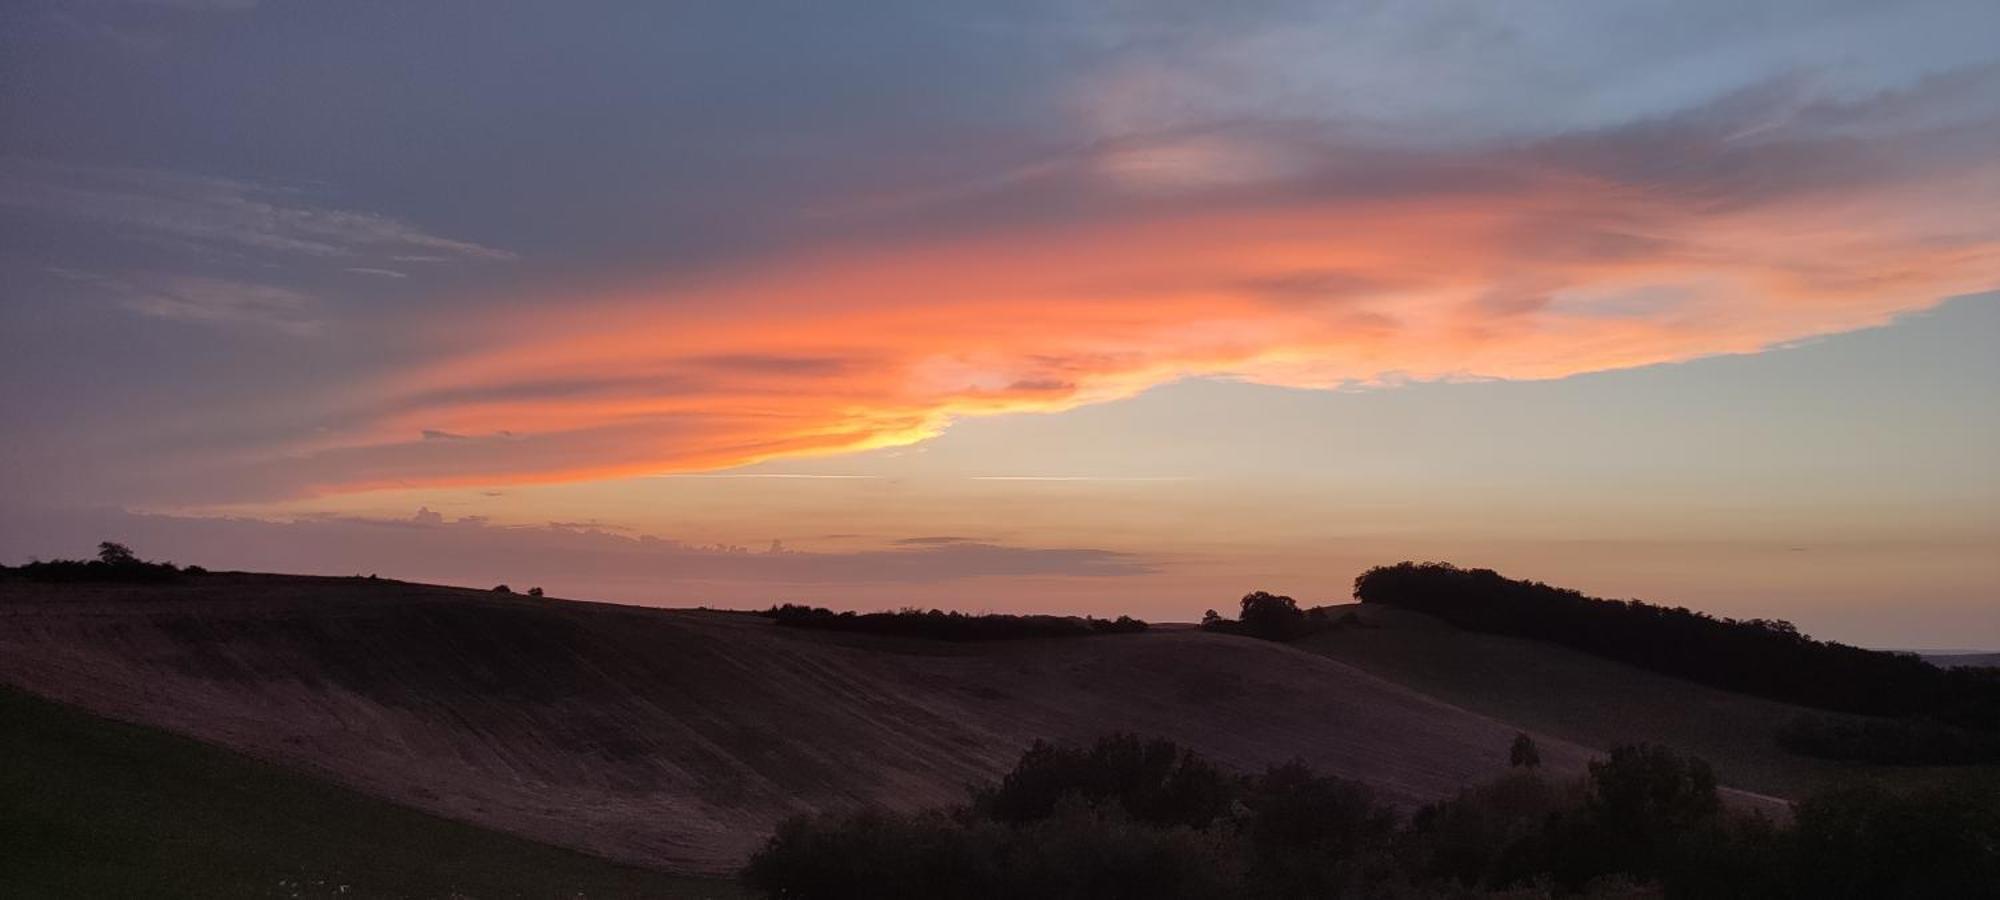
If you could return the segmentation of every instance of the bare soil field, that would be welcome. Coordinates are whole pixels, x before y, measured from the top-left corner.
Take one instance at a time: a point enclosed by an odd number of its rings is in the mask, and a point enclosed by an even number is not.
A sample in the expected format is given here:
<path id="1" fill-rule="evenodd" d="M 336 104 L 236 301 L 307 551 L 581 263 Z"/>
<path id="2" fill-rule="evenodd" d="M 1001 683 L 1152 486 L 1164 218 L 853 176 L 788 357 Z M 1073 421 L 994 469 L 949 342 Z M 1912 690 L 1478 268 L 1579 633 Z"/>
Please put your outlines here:
<path id="1" fill-rule="evenodd" d="M 0 579 L 0 681 L 116 718 L 157 726 L 300 769 L 419 809 L 615 859 L 694 873 L 735 868 L 781 818 L 801 811 L 950 804 L 970 785 L 996 778 L 1034 738 L 1085 740 L 1120 729 L 1176 739 L 1226 764 L 1247 770 L 1293 759 L 1370 784 L 1388 799 L 1411 807 L 1502 771 L 1516 727 L 1435 699 L 1332 658 L 1273 643 L 1188 630 L 1077 638 L 956 644 L 785 629 L 752 614 L 609 606 L 367 579 L 218 574 L 164 586 L 54 585 Z M 1540 733 L 1544 764 L 1559 772 L 1580 771 L 1588 750 Z"/>

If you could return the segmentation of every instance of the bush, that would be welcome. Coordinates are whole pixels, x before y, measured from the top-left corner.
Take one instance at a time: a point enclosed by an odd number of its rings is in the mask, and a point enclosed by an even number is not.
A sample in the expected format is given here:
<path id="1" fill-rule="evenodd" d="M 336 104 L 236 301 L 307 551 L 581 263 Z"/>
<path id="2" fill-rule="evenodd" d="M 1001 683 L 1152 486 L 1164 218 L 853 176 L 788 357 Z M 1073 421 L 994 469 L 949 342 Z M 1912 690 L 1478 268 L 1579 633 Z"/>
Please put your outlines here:
<path id="1" fill-rule="evenodd" d="M 950 641 L 978 641 L 1081 636 L 1145 632 L 1149 623 L 1123 615 L 1114 620 L 1046 615 L 967 614 L 953 611 L 905 609 L 900 611 L 859 614 L 793 604 L 772 607 L 763 613 L 781 626 L 923 638 Z"/>
<path id="2" fill-rule="evenodd" d="M 1519 733 L 1510 747 L 1510 767 L 1520 767 L 1532 769 L 1538 767 L 1541 762 L 1538 746 L 1527 733 Z"/>
<path id="3" fill-rule="evenodd" d="M 743 877 L 752 888 L 775 897 L 826 898 L 830 900 L 968 898 L 1076 898 L 1130 898 L 1134 900 L 1228 897 L 1235 879 L 1225 847 L 1214 836 L 1186 828 L 1158 828 L 1138 824 L 1113 811 L 1071 802 L 1048 818 L 1018 828 L 934 812 L 906 815 L 879 811 L 788 820 L 748 864 Z"/>
<path id="4" fill-rule="evenodd" d="M 1396 874 L 1387 854 L 1399 820 L 1362 783 L 1317 774 L 1300 762 L 1272 768 L 1251 782 L 1244 801 L 1246 813 L 1240 827 L 1248 845 L 1249 879 L 1260 895 L 1294 897 L 1354 896 Z"/>
<path id="5" fill-rule="evenodd" d="M 794 819 L 782 825 L 744 871 L 749 885 L 772 896 L 808 898 L 1216 897 L 1235 898 L 1554 896 L 1705 898 L 2000 897 L 2000 796 L 1986 788 L 1900 797 L 1874 788 L 1836 790 L 1801 802 L 1792 829 L 1723 808 L 1708 764 L 1658 747 L 1620 746 L 1577 782 L 1553 782 L 1525 767 L 1427 807 L 1404 824 L 1364 786 L 1293 763 L 1237 778 L 1170 741 L 1114 734 L 1086 749 L 1036 742 L 1000 784 L 975 792 L 968 807 L 911 814 L 871 812 Z"/>
<path id="6" fill-rule="evenodd" d="M 1530 771 L 1517 771 L 1490 783 L 1466 788 L 1454 798 L 1424 808 L 1414 816 L 1403 842 L 1402 862 L 1422 879 L 1446 879 L 1465 886 L 1501 889 L 1525 884 L 1547 871 L 1550 854 L 1548 827 L 1558 814 L 1581 808 L 1581 785 L 1562 788 Z"/>
<path id="7" fill-rule="evenodd" d="M 1990 785 L 1933 790 L 1900 796 L 1875 786 L 1843 787 L 1810 797 L 1795 806 L 1795 878 L 1799 896 L 1826 898 L 2000 898 L 2000 793 Z"/>
<path id="8" fill-rule="evenodd" d="M 793 818 L 781 824 L 771 839 L 751 858 L 743 874 L 747 884 L 774 897 L 807 897 L 831 900 L 938 896 L 963 897 L 991 896 L 988 886 L 999 882 L 997 853 L 1001 840 L 996 827 L 968 828 L 940 813 L 901 815 L 877 810 L 848 815 Z"/>
<path id="9" fill-rule="evenodd" d="M 1036 741 L 997 785 L 974 793 L 974 810 L 980 815 L 1003 823 L 1016 824 L 1049 818 L 1065 799 L 1079 798 L 1093 805 L 1115 807 L 1134 820 L 1148 824 L 1202 827 L 1230 813 L 1236 793 L 1232 778 L 1204 758 L 1163 739 L 1144 740 L 1131 734 L 1116 734 L 1099 740 L 1088 750 Z"/>

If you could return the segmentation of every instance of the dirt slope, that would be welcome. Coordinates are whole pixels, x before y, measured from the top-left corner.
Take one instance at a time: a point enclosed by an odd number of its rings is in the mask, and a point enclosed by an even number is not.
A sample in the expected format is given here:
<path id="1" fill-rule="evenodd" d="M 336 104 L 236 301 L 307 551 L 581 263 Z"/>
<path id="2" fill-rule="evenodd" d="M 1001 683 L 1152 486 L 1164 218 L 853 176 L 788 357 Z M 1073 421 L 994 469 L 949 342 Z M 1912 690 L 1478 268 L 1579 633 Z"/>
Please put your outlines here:
<path id="1" fill-rule="evenodd" d="M 704 873 L 735 867 L 782 816 L 811 809 L 929 805 L 959 800 L 965 785 L 994 778 L 1035 737 L 1085 740 L 1115 729 L 1166 735 L 1243 769 L 1301 757 L 1321 769 L 1363 780 L 1403 804 L 1423 802 L 1500 771 L 1514 729 L 1321 656 L 1255 640 L 1184 631 L 1043 641 L 956 645 L 803 632 L 743 614 L 601 606 L 360 579 L 217 574 L 166 587 L 58 586 L 0 581 L 0 680 L 116 717 L 153 724 L 328 775 L 338 781 L 437 813 L 624 860 Z M 1558 772 L 1581 769 L 1583 749 L 1546 738 L 1543 759 Z"/>
<path id="2" fill-rule="evenodd" d="M 1802 707 L 1716 689 L 1548 643 L 1462 630 L 1422 613 L 1378 605 L 1352 604 L 1330 608 L 1335 617 L 1354 611 L 1363 626 L 1331 630 L 1301 640 L 1293 646 L 1349 664 L 1455 705 L 1596 749 L 1639 741 L 1668 745 L 1707 758 L 1731 785 L 1769 795 L 1795 798 L 1832 782 L 1858 777 L 1920 783 L 1926 775 L 1950 776 L 1952 768 L 1905 771 L 1816 760 L 1784 752 L 1775 741 L 1778 729 L 1793 717 L 1813 712 Z"/>

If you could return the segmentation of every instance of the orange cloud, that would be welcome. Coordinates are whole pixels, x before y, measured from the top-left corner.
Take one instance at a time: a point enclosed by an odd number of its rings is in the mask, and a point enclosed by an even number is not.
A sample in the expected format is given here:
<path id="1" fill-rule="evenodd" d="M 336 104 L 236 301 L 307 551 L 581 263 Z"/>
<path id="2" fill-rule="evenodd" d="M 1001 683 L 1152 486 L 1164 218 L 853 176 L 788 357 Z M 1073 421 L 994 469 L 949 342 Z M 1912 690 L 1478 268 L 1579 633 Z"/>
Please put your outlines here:
<path id="1" fill-rule="evenodd" d="M 599 293 L 521 297 L 480 321 L 420 322 L 442 344 L 472 348 L 356 388 L 343 402 L 363 426 L 290 448 L 283 463 L 314 490 L 565 480 L 722 468 L 766 459 L 906 444 L 938 434 L 958 417 L 1057 410 L 1124 397 L 1182 376 L 1216 376 L 1319 389 L 1437 379 L 1537 379 L 1758 350 L 1819 335 L 1873 326 L 1952 296 L 2000 287 L 2000 166 L 1982 153 L 1929 156 L 1901 169 L 1876 164 L 1881 148 L 1831 133 L 1766 132 L 1748 143 L 1726 122 L 1584 138 L 1460 157 L 1350 153 L 1323 146 L 1309 172 L 1277 167 L 1265 181 L 1193 178 L 1181 170 L 1231 155 L 1162 154 L 1193 187 L 1163 201 L 1156 190 L 1122 195 L 1130 169 L 1107 179 L 1097 162 L 1040 177 L 1084 192 L 1096 206 L 1088 217 L 939 230 L 935 236 L 863 239 L 694 277 Z M 471 436 L 471 440 L 419 441 L 425 431 Z M 1302 159 L 1291 145 L 1269 158 Z"/>

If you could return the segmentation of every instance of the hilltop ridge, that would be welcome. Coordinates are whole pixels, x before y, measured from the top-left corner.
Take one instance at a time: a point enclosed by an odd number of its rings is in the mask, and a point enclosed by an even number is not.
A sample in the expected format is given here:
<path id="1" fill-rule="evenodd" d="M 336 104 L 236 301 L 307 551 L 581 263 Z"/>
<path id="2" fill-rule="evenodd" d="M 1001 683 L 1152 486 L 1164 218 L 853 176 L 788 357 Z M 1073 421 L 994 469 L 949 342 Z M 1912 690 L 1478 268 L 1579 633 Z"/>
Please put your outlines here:
<path id="1" fill-rule="evenodd" d="M 803 811 L 943 804 L 998 774 L 1035 738 L 1086 740 L 1117 730 L 1167 736 L 1246 771 L 1296 758 L 1368 784 L 1390 801 L 1411 808 L 1503 771 L 1514 728 L 1333 660 L 1279 644 L 1187 630 L 969 644 L 783 628 L 756 614 L 612 606 L 368 579 L 212 573 L 162 585 L 0 583 L 0 681 L 121 719 L 155 725 L 305 770 L 420 809 L 620 860 L 693 872 L 720 872 L 737 866 L 780 818 Z M 1542 757 L 1552 771 L 1580 771 L 1588 750 L 1545 736 Z"/>

